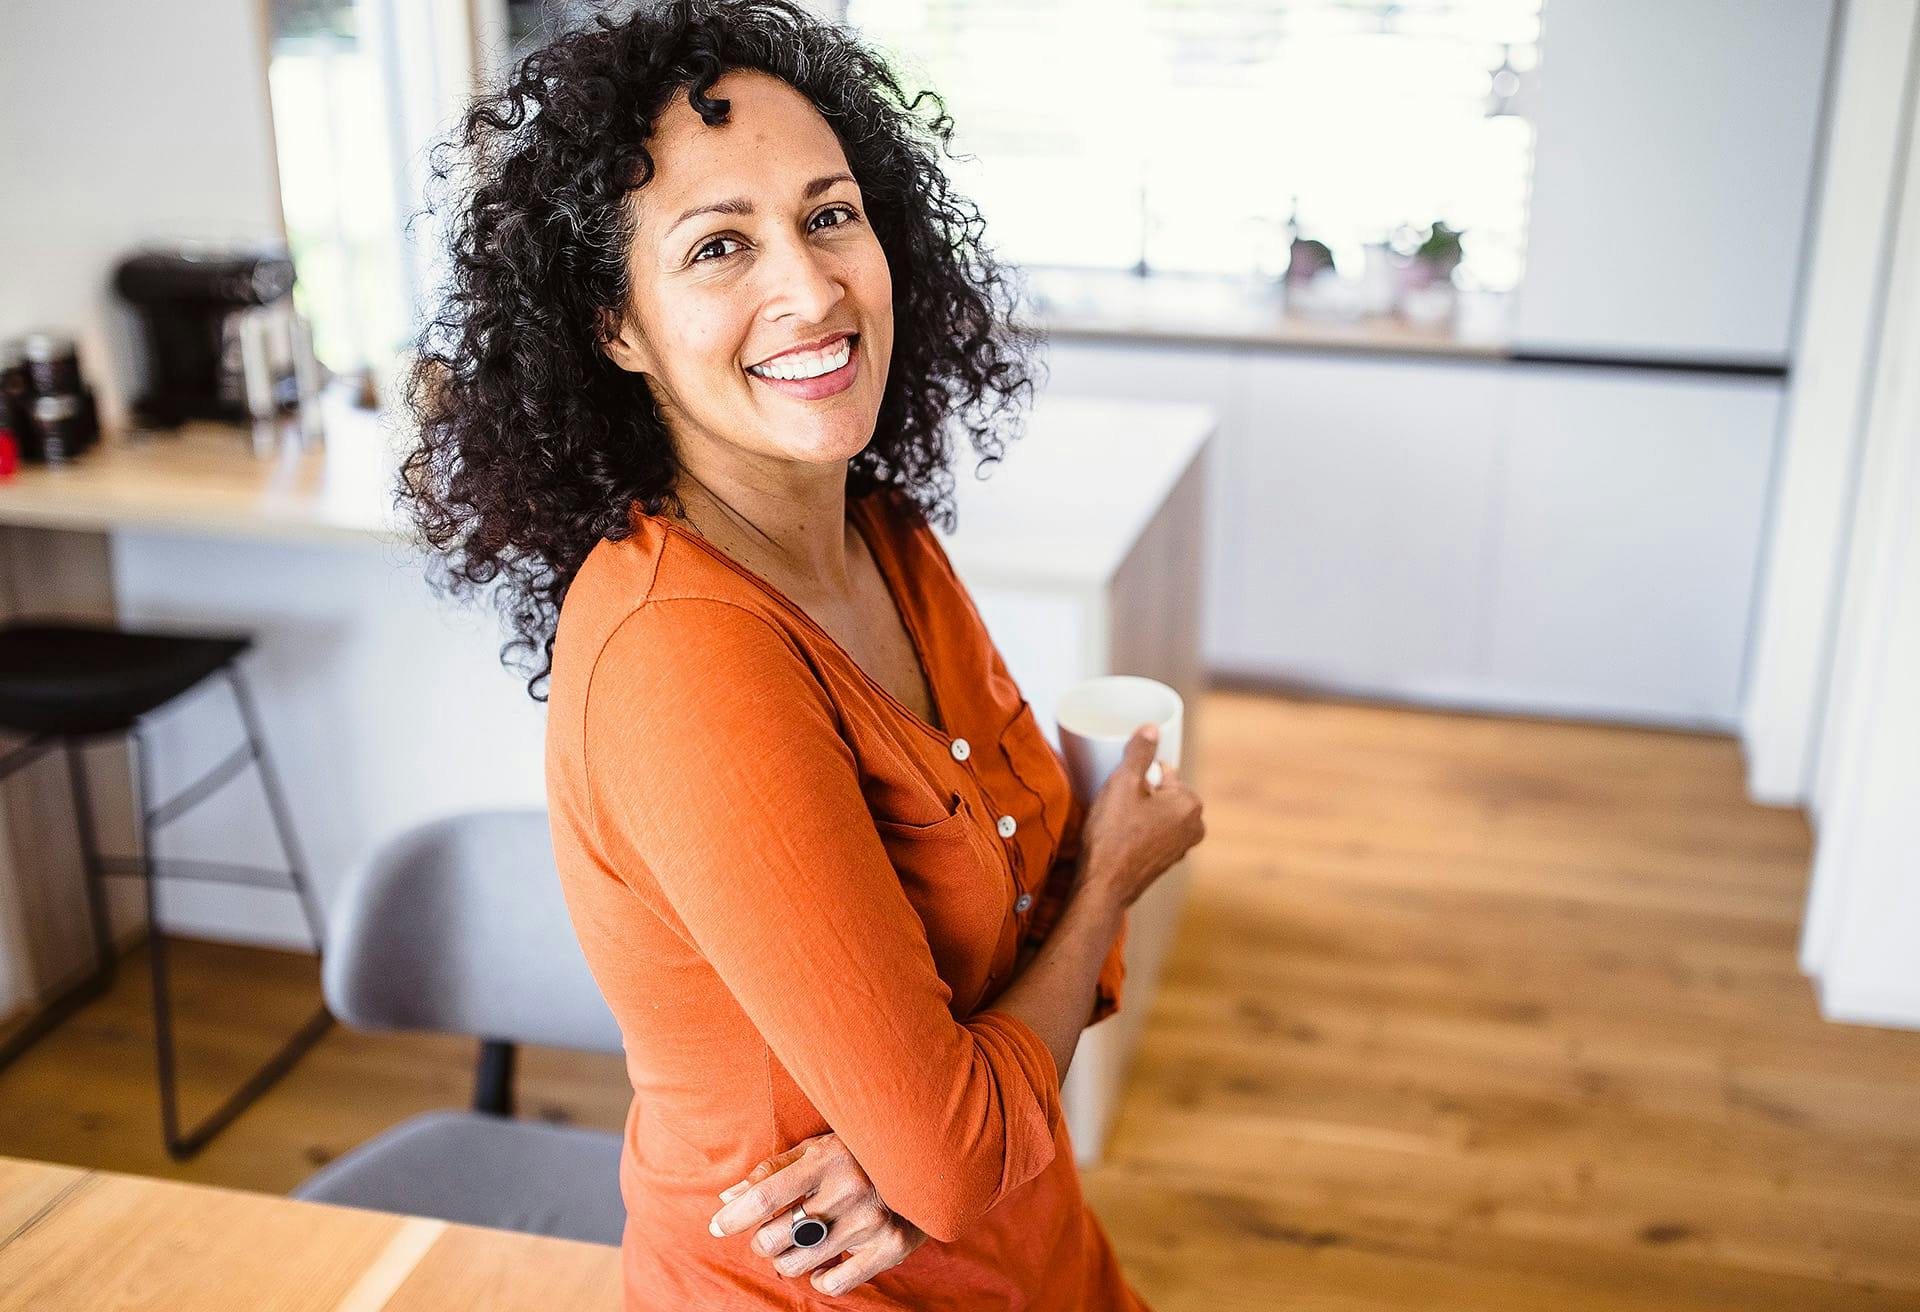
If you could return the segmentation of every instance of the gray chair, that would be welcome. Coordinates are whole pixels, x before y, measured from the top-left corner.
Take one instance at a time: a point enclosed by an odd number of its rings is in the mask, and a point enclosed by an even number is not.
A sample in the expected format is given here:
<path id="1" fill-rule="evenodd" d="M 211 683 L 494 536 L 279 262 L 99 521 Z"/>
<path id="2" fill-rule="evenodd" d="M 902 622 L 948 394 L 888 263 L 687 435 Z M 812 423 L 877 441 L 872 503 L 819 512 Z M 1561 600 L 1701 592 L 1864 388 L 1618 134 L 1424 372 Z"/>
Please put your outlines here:
<path id="1" fill-rule="evenodd" d="M 618 1186 L 620 1138 L 607 1132 L 513 1119 L 512 1092 L 515 1044 L 619 1053 L 622 1037 L 585 963 L 562 897 L 544 810 L 518 809 L 455 814 L 414 828 L 387 842 L 348 882 L 331 910 L 322 990 L 337 1020 L 357 1029 L 458 1034 L 482 1039 L 472 1110 L 435 1111 L 412 1118 L 331 1162 L 293 1191 L 295 1197 L 609 1244 L 618 1244 L 625 1217 Z"/>

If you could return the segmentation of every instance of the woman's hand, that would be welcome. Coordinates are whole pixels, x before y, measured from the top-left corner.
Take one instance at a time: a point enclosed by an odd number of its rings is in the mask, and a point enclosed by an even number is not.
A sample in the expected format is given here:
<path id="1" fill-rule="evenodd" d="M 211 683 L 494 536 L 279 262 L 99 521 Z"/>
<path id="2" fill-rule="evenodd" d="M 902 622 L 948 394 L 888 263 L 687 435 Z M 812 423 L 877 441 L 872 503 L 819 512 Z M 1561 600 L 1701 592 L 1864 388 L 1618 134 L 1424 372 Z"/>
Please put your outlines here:
<path id="1" fill-rule="evenodd" d="M 928 1238 L 916 1225 L 890 1212 L 863 1169 L 833 1131 L 807 1139 L 757 1165 L 745 1180 L 719 1195 L 726 1203 L 711 1222 L 714 1234 L 751 1233 L 750 1247 L 784 1275 L 795 1276 L 814 1270 L 812 1284 L 821 1294 L 838 1295 L 903 1261 Z M 792 1244 L 790 1218 L 796 1204 L 830 1226 L 820 1244 L 804 1249 Z M 848 1257 L 829 1268 L 822 1265 L 844 1252 Z"/>
<path id="2" fill-rule="evenodd" d="M 1093 887 L 1125 909 L 1205 836 L 1201 799 L 1179 777 L 1174 767 L 1161 762 L 1161 782 L 1156 786 L 1148 781 L 1147 772 L 1157 757 L 1158 727 L 1143 724 L 1127 742 L 1122 760 L 1093 799 L 1084 821 L 1081 858 L 1074 891 Z"/>

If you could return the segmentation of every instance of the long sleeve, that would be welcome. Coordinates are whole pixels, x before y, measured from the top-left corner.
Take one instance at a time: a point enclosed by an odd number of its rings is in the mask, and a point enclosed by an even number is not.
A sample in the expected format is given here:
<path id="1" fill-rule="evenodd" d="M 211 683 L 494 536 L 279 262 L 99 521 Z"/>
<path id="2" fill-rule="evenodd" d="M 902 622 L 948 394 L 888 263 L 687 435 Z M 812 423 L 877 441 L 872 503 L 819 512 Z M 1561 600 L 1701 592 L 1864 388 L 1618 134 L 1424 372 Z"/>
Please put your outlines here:
<path id="1" fill-rule="evenodd" d="M 1060 1115 L 1059 1078 L 1050 1050 L 1031 1026 L 993 1008 L 957 1023 L 924 931 L 882 844 L 834 706 L 801 650 L 774 626 L 743 607 L 711 597 L 649 599 L 620 622 L 595 660 L 584 706 L 583 741 L 591 825 L 624 881 L 651 885 L 787 1071 L 860 1162 L 889 1206 L 938 1240 L 951 1241 L 1054 1160 Z"/>

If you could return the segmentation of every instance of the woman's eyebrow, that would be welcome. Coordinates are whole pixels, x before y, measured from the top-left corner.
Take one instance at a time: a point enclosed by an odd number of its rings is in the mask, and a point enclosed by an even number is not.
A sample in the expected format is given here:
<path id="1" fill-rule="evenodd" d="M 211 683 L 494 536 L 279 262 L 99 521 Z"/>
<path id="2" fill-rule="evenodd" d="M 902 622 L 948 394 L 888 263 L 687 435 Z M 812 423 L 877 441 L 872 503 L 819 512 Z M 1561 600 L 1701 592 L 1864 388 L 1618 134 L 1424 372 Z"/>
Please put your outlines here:
<path id="1" fill-rule="evenodd" d="M 720 213 L 734 215 L 751 215 L 756 211 L 753 203 L 748 198 L 735 198 L 698 206 L 684 212 L 666 229 L 663 235 L 668 235 L 690 219 L 709 213 Z M 803 191 L 803 199 L 812 199 L 840 181 L 855 182 L 854 178 L 848 173 L 843 172 L 817 178 L 807 184 Z"/>

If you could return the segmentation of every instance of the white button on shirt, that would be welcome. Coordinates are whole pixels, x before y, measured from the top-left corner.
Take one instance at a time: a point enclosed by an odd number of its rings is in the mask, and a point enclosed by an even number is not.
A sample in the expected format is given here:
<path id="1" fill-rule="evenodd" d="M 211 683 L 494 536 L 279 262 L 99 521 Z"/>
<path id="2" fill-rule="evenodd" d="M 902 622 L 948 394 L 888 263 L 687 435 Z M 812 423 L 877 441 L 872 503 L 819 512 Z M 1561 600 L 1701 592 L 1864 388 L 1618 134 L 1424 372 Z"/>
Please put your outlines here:
<path id="1" fill-rule="evenodd" d="M 1023 893 L 1017 899 L 1014 905 L 1015 912 L 1025 912 L 1031 906 L 1033 899 L 1031 894 Z"/>
<path id="2" fill-rule="evenodd" d="M 998 820 L 997 825 L 998 833 L 1004 838 L 1010 838 L 1016 833 L 1017 825 L 1015 818 L 1010 815 L 1002 815 Z"/>
<path id="3" fill-rule="evenodd" d="M 962 737 L 957 737 L 952 741 L 950 750 L 954 758 L 959 761 L 966 761 L 970 754 L 970 747 L 967 741 Z"/>

